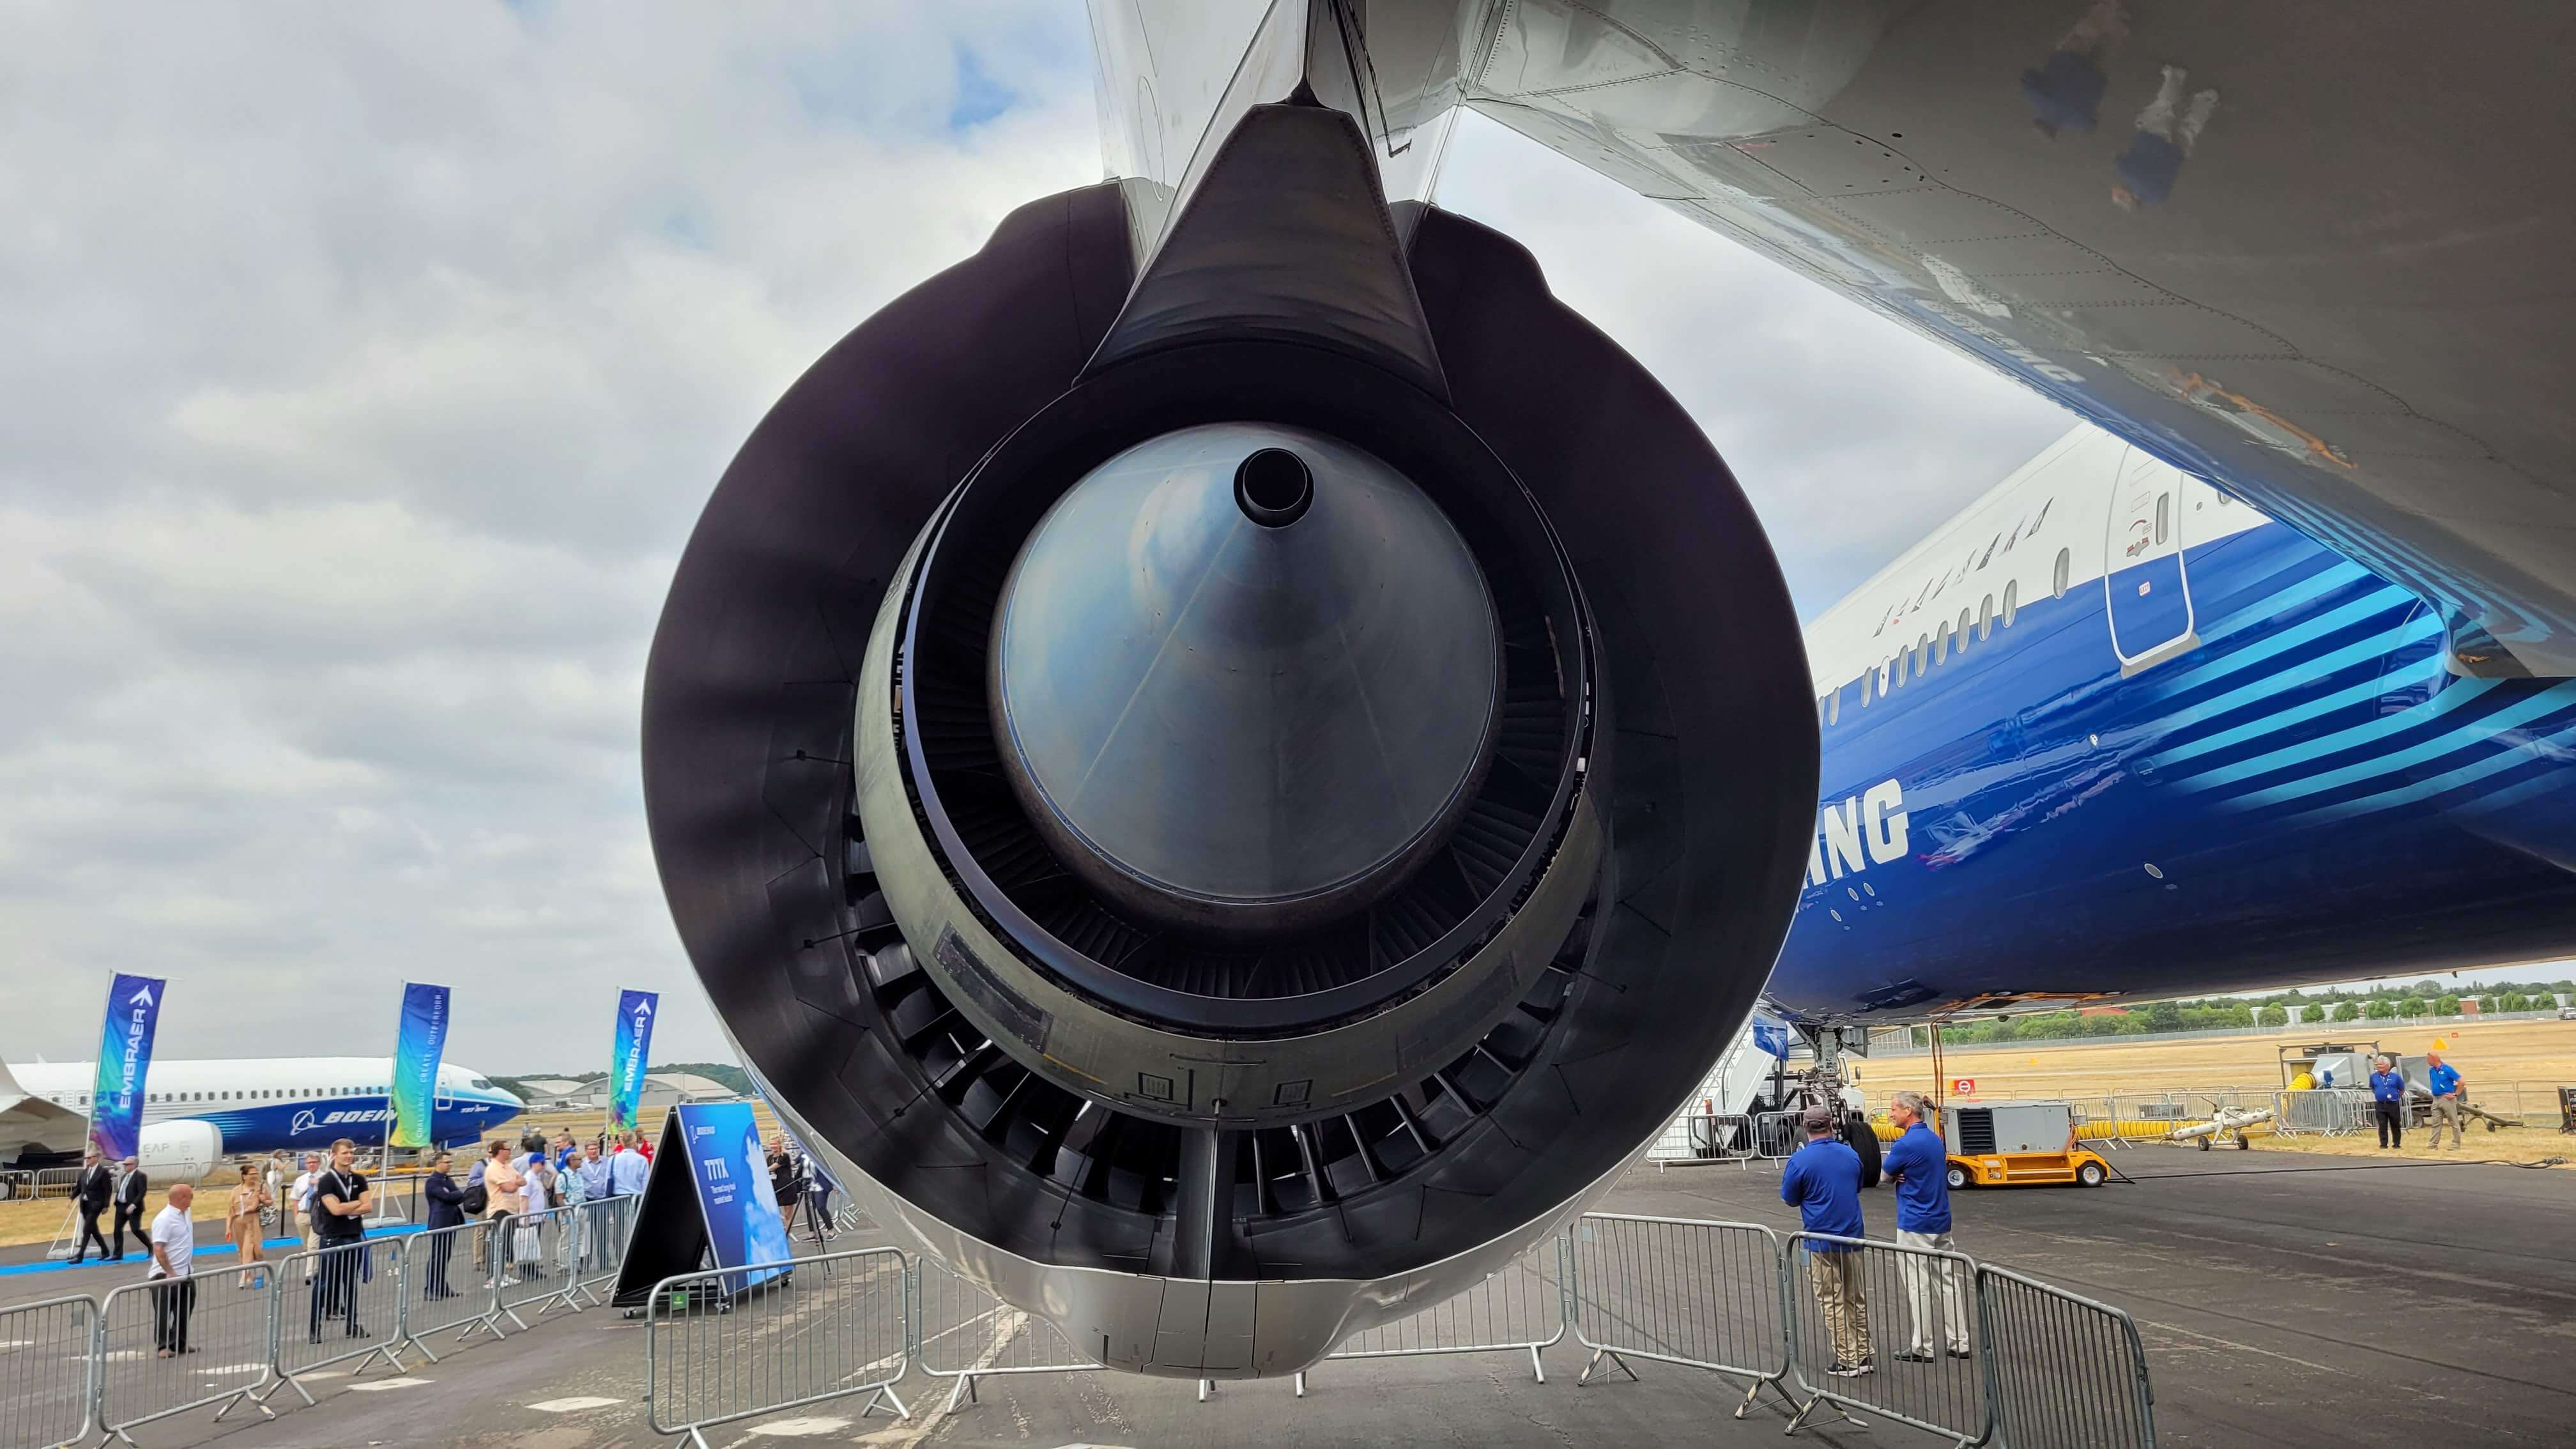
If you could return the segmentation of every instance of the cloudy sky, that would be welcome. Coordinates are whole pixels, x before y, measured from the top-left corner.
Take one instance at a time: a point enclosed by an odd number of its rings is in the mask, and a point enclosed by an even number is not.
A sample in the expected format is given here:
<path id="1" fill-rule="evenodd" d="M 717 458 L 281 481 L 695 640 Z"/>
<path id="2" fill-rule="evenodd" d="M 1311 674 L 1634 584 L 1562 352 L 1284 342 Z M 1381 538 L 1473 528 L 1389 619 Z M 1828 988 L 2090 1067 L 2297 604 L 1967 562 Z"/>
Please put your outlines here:
<path id="1" fill-rule="evenodd" d="M 661 902 L 641 822 L 636 741 L 641 662 L 672 566 L 713 479 L 769 402 L 829 342 L 909 285 L 974 248 L 1013 204 L 1099 178 L 1088 36 L 1079 4 L 952 0 L 772 8 L 516 6 L 167 8 L 142 27 L 90 6 L 15 7 L 0 67 L 0 388 L 0 986 L 0 1054 L 86 1057 L 111 970 L 170 976 L 164 1054 L 383 1053 L 404 978 L 457 988 L 452 1057 L 500 1073 L 598 1065 L 619 986 L 666 991 L 657 1058 L 722 1054 Z M 1471 118 L 1455 140 L 1439 199 L 1531 243 L 1561 293 L 1649 363 L 1691 408 L 1755 495 L 1809 616 L 2068 426 L 2057 409 L 1508 134 Z"/>

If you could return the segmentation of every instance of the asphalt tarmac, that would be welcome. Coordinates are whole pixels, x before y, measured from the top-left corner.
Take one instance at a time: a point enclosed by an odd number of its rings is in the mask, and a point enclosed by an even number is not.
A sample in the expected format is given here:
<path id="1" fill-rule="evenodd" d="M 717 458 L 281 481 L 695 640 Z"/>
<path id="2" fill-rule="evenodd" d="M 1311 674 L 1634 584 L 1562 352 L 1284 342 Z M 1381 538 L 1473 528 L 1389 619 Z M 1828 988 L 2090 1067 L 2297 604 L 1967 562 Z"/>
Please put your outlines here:
<path id="1" fill-rule="evenodd" d="M 2117 1156 L 2135 1183 L 1958 1194 L 1956 1235 L 1962 1251 L 2128 1309 L 2139 1327 L 2154 1377 L 2161 1444 L 2474 1445 L 2565 1444 L 2576 1415 L 2576 1173 L 2460 1163 L 2344 1167 L 2284 1153 L 2195 1153 L 2150 1146 Z M 983 1379 L 976 1402 L 946 1409 L 948 1382 L 914 1375 L 899 1386 L 913 1417 L 859 1416 L 860 1399 L 839 1400 L 710 1432 L 719 1447 L 794 1439 L 904 1446 L 1307 1446 L 1402 1443 L 1478 1446 L 1776 1442 L 1788 1419 L 1770 1395 L 1737 1422 L 1740 1382 L 1648 1361 L 1577 1387 L 1588 1353 L 1570 1339 L 1545 1352 L 1546 1383 L 1533 1382 L 1526 1353 L 1330 1363 L 1313 1373 L 1302 1400 L 1285 1381 L 1228 1382 L 1202 1403 L 1190 1382 L 1098 1373 Z M 611 1311 L 539 1320 L 526 1333 L 443 1352 L 441 1363 L 314 1382 L 317 1405 L 211 1423 L 205 1410 L 136 1430 L 141 1445 L 327 1446 L 444 1443 L 550 1449 L 657 1442 L 643 1425 L 644 1330 Z M 1777 1195 L 1777 1169 L 1762 1165 L 1633 1171 L 1602 1205 L 1604 1211 L 1796 1225 Z M 1836 1446 L 1936 1442 L 1883 1418 L 1864 1431 L 1819 1421 L 1797 1436 Z M 25 1277 L 0 1279 L 0 1302 L 92 1289 L 76 1275 L 43 1273 L 38 1295 Z M 1881 1190 L 1863 1196 L 1873 1236 L 1890 1234 L 1893 1198 Z M 866 1230 L 841 1236 L 839 1249 L 880 1241 Z"/>

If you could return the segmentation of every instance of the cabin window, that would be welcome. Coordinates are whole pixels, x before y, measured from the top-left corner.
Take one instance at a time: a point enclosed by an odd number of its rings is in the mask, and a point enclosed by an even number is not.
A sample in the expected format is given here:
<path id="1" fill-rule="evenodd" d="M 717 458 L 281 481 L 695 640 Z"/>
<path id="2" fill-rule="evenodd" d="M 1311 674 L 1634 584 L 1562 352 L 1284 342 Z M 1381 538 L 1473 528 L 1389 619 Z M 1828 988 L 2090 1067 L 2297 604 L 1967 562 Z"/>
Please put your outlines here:
<path id="1" fill-rule="evenodd" d="M 2067 592 L 2071 571 L 2071 549 L 2060 549 L 2054 565 L 2052 581 L 2052 597 L 2062 599 Z"/>
<path id="2" fill-rule="evenodd" d="M 2008 628 L 2013 624 L 2017 610 L 2017 581 L 2006 583 L 2003 599 L 2002 624 Z"/>
<path id="3" fill-rule="evenodd" d="M 1828 725 L 1838 723 L 1841 691 L 1839 686 L 1829 698 L 1827 720 Z"/>
<path id="4" fill-rule="evenodd" d="M 2155 507 L 2154 530 L 2154 542 L 2160 546 L 2167 542 L 2170 528 L 2171 492 L 2158 495 Z"/>
<path id="5" fill-rule="evenodd" d="M 1971 610 L 1963 605 L 1957 624 L 1957 646 L 1963 650 L 1966 646 L 1971 626 Z"/>
<path id="6" fill-rule="evenodd" d="M 1979 605 L 1976 629 L 1978 639 L 1982 641 L 1990 637 L 1993 625 L 1994 601 L 1993 595 L 1987 594 Z"/>

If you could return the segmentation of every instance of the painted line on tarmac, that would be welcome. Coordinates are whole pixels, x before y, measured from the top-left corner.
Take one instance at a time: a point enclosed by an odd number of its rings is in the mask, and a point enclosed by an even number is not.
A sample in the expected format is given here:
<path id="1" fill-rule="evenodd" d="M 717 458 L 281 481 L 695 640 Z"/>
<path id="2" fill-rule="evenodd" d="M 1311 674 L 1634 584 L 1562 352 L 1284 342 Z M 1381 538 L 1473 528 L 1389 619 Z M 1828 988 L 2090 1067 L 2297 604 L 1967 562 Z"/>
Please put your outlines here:
<path id="1" fill-rule="evenodd" d="M 748 1435 L 767 1437 L 822 1437 L 849 1427 L 851 1421 L 845 1418 L 810 1416 L 776 1421 L 755 1426 L 748 1430 Z"/>
<path id="2" fill-rule="evenodd" d="M 96 1259 L 80 1263 L 46 1261 L 0 1266 L 0 1278 L 32 1274 L 112 1267 L 124 1267 L 137 1271 L 148 1262 L 148 1256 L 138 1255 L 131 1258 L 118 1260 Z M 304 1246 L 302 1238 L 280 1237 L 264 1240 L 261 1245 L 263 1252 L 275 1250 L 300 1251 Z M 419 1225 L 405 1224 L 371 1230 L 365 1235 L 371 1239 L 393 1237 L 422 1231 Z M 193 1275 L 203 1279 L 213 1279 L 221 1273 L 255 1269 L 256 1264 L 236 1264 L 215 1268 Z M 210 1252 L 222 1245 L 210 1243 L 199 1250 Z"/>
<path id="3" fill-rule="evenodd" d="M 950 1399 L 943 1398 L 938 1404 L 921 1412 L 916 1420 L 860 1437 L 857 1443 L 894 1449 L 912 1449 L 933 1434 L 950 1413 Z M 991 1317 L 1000 1325 L 985 1353 L 966 1373 L 971 1376 L 988 1369 L 1027 1325 L 1029 1318 L 1025 1312 L 1003 1306 L 978 1316 L 972 1322 Z M 955 1375 L 939 1376 L 954 1379 Z"/>

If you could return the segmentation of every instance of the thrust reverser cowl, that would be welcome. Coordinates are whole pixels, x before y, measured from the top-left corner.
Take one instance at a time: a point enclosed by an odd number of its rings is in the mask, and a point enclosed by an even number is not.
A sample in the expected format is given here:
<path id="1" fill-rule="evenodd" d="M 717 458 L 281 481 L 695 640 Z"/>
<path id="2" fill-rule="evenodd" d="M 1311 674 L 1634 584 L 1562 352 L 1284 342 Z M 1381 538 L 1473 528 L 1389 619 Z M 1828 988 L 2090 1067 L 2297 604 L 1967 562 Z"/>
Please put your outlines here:
<path id="1" fill-rule="evenodd" d="M 905 1246 L 936 1254 L 1115 1367 L 1216 1377 L 1297 1370 L 1349 1333 L 1463 1288 L 1550 1231 L 1649 1141 L 1749 1010 L 1793 909 L 1813 807 L 1816 733 L 1794 618 L 1757 524 L 1707 442 L 1649 376 L 1550 296 L 1525 252 L 1470 222 L 1379 202 L 1365 139 L 1336 111 L 1255 106 L 1198 180 L 1143 279 L 1131 277 L 1120 193 L 1096 187 L 1023 208 L 982 251 L 862 324 L 787 393 L 726 472 L 681 564 L 647 670 L 647 813 L 675 920 L 720 1017 L 775 1105 Z"/>

